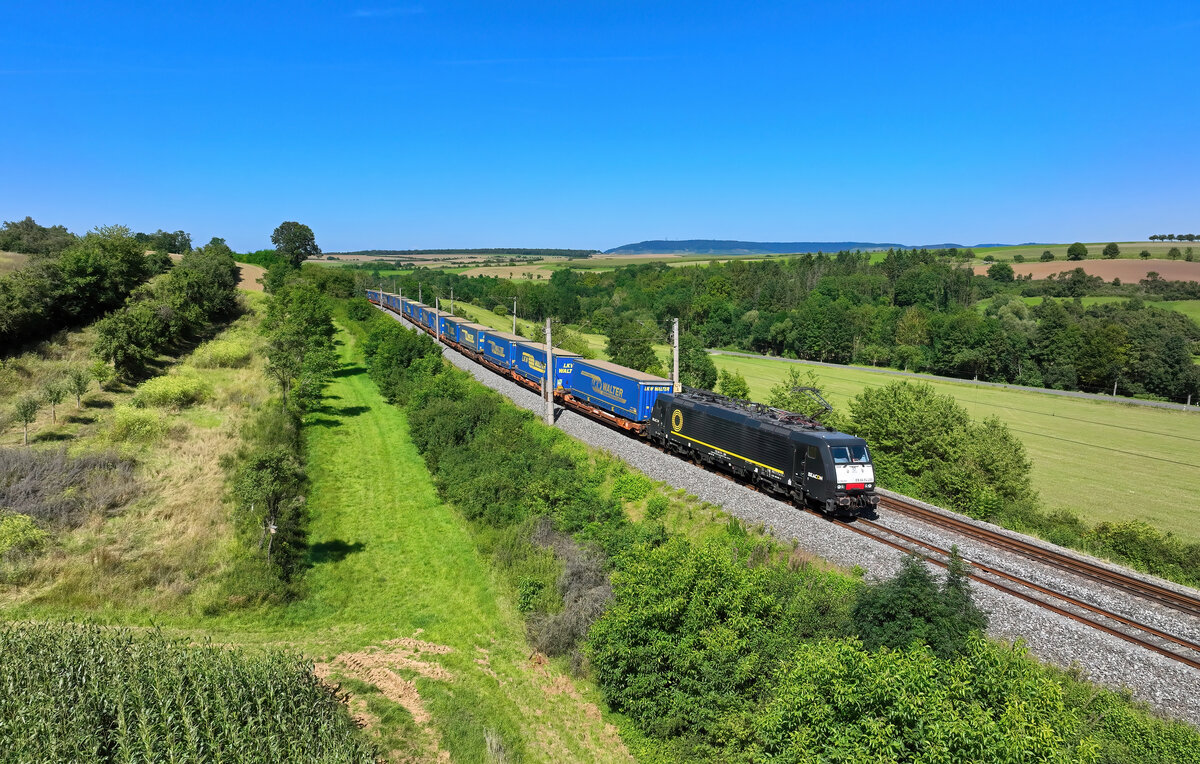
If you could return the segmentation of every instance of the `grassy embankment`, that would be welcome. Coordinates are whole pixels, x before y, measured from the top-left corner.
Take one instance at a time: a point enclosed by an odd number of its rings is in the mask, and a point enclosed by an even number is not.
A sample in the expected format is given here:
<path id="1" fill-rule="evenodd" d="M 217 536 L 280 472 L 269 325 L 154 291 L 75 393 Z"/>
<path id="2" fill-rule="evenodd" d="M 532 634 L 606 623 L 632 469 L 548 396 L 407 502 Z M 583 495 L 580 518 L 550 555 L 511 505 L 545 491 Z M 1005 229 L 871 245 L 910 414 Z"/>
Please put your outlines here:
<path id="1" fill-rule="evenodd" d="M 0 619 L 92 620 L 137 626 L 160 625 L 171 634 L 237 646 L 296 649 L 317 662 L 319 671 L 352 692 L 351 709 L 366 723 L 372 737 L 397 760 L 434 760 L 445 751 L 455 760 L 473 761 L 501 751 L 531 761 L 628 759 L 614 729 L 602 721 L 594 691 L 530 654 L 521 622 L 510 598 L 478 555 L 465 521 L 437 498 L 423 463 L 408 439 L 404 412 L 383 402 L 363 370 L 355 341 L 342 333 L 345 368 L 330 386 L 325 407 L 307 417 L 311 562 L 303 598 L 289 605 L 229 612 L 223 575 L 236 546 L 223 495 L 225 478 L 219 459 L 237 448 L 239 427 L 253 409 L 278 403 L 262 373 L 260 356 L 243 369 L 203 370 L 212 392 L 206 402 L 178 411 L 158 412 L 157 438 L 124 448 L 140 462 L 135 474 L 146 493 L 117 516 L 68 532 L 35 565 L 24 585 L 6 587 L 0 597 Z M 111 445 L 111 419 L 130 391 L 89 395 L 86 422 L 63 422 L 61 432 L 75 450 Z M 225 334 L 260 343 L 251 316 Z"/>
<path id="2" fill-rule="evenodd" d="M 977 419 L 995 415 L 1008 424 L 1026 446 L 1033 465 L 1033 483 L 1050 509 L 1070 509 L 1090 523 L 1139 519 L 1191 541 L 1200 540 L 1200 525 L 1193 499 L 1200 490 L 1200 414 L 1049 395 L 1030 391 L 1001 389 L 933 380 L 929 381 L 940 393 L 951 395 Z M 805 364 L 817 375 L 830 402 L 845 411 L 850 399 L 867 387 L 885 385 L 898 377 L 857 367 L 830 368 Z M 717 355 L 712 358 L 719 368 L 740 372 L 747 379 L 753 400 L 766 400 L 771 386 L 783 379 L 789 367 L 786 361 Z"/>
<path id="3" fill-rule="evenodd" d="M 0 276 L 9 273 L 18 269 L 26 262 L 28 255 L 17 253 L 4 251 L 0 251 Z"/>

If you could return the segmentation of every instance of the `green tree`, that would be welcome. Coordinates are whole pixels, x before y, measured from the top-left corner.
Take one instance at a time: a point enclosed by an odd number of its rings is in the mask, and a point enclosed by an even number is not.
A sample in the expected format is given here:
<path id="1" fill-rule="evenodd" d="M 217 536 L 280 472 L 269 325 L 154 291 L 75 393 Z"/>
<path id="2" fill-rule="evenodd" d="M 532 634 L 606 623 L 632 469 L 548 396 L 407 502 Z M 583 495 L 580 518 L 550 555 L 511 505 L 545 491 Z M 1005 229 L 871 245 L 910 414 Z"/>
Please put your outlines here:
<path id="1" fill-rule="evenodd" d="M 67 371 L 66 378 L 67 390 L 76 397 L 77 404 L 77 408 L 81 406 L 81 398 L 89 389 L 92 377 L 88 370 L 79 366 L 73 366 Z"/>
<path id="2" fill-rule="evenodd" d="M 683 386 L 707 390 L 711 390 L 715 387 L 718 375 L 716 367 L 700 339 L 695 335 L 688 333 L 683 333 L 680 338 L 679 360 L 680 366 L 680 382 Z"/>
<path id="3" fill-rule="evenodd" d="M 1067 260 L 1077 261 L 1086 259 L 1088 255 L 1087 247 L 1082 242 L 1075 242 L 1068 247 L 1067 256 Z"/>
<path id="4" fill-rule="evenodd" d="M 718 392 L 731 398 L 743 400 L 748 400 L 750 395 L 748 384 L 745 379 L 739 372 L 735 371 L 731 372 L 721 368 L 718 378 Z"/>
<path id="5" fill-rule="evenodd" d="M 1180 259 L 1181 255 L 1181 250 L 1177 247 L 1171 247 L 1168 252 L 1167 255 L 1170 260 L 1176 260 Z"/>
<path id="6" fill-rule="evenodd" d="M 612 362 L 630 368 L 658 375 L 663 373 L 661 364 L 653 349 L 654 330 L 635 318 L 623 318 L 610 330 L 606 348 Z"/>
<path id="7" fill-rule="evenodd" d="M 24 429 L 23 444 L 28 446 L 28 427 L 35 419 L 42 405 L 42 401 L 40 397 L 33 393 L 28 393 L 17 398 L 14 407 L 16 419 L 22 423 Z"/>
<path id="8" fill-rule="evenodd" d="M 1054 254 L 1049 250 L 1044 250 L 1039 259 L 1044 262 L 1053 261 L 1055 258 Z"/>
<path id="9" fill-rule="evenodd" d="M 1008 263 L 1002 262 L 996 262 L 989 267 L 987 273 L 988 277 L 999 282 L 1010 282 L 1014 281 L 1015 275 L 1014 269 Z"/>
<path id="10" fill-rule="evenodd" d="M 56 409 L 57 405 L 61 404 L 66 397 L 68 389 L 63 380 L 55 380 L 48 383 L 44 389 L 44 399 L 50 406 L 52 410 L 52 422 L 56 424 L 57 420 L 56 415 Z"/>
<path id="11" fill-rule="evenodd" d="M 334 332 L 330 307 L 324 297 L 311 283 L 301 280 L 290 284 L 272 299 L 262 328 L 267 336 L 267 371 L 280 385 L 285 409 L 290 403 L 303 412 L 319 402 L 322 389 L 337 367 L 337 357 L 332 339 Z"/>
<path id="12" fill-rule="evenodd" d="M 900 572 L 892 580 L 864 589 L 853 609 L 854 625 L 865 646 L 870 649 L 880 648 L 905 649 L 917 642 L 927 645 L 941 658 L 950 659 L 966 653 L 970 635 L 983 633 L 987 625 L 987 616 L 972 602 L 969 583 L 969 568 L 953 546 L 947 575 L 940 589 L 929 569 L 920 558 L 911 555 L 904 558 Z"/>
<path id="13" fill-rule="evenodd" d="M 1115 242 L 1110 242 L 1103 248 L 1102 256 L 1106 259 L 1114 259 L 1118 258 L 1120 254 L 1120 250 L 1118 246 Z"/>
<path id="14" fill-rule="evenodd" d="M 1149 250 L 1144 249 L 1139 252 L 1139 257 L 1144 260 L 1148 259 L 1152 256 Z"/>
<path id="15" fill-rule="evenodd" d="M 305 481 L 304 471 L 297 458 L 285 448 L 276 448 L 255 454 L 240 467 L 233 482 L 233 493 L 238 503 L 238 518 L 245 534 L 257 536 L 256 546 L 268 566 L 277 566 L 284 581 L 289 580 L 302 569 L 302 562 L 305 549 L 305 517 L 303 501 L 300 497 Z"/>
<path id="16" fill-rule="evenodd" d="M 812 368 L 801 367 L 797 364 L 789 364 L 785 378 L 769 390 L 768 404 L 773 407 L 802 414 L 808 417 L 817 419 L 825 424 L 840 430 L 843 423 L 836 410 L 828 412 L 810 395 L 798 388 L 812 388 L 821 391 L 821 383 Z"/>
<path id="17" fill-rule="evenodd" d="M 321 253 L 321 249 L 317 246 L 313 232 L 307 225 L 292 221 L 285 221 L 278 226 L 272 234 L 271 239 L 279 256 L 289 263 L 294 268 L 298 268 L 305 259 L 318 257 Z"/>

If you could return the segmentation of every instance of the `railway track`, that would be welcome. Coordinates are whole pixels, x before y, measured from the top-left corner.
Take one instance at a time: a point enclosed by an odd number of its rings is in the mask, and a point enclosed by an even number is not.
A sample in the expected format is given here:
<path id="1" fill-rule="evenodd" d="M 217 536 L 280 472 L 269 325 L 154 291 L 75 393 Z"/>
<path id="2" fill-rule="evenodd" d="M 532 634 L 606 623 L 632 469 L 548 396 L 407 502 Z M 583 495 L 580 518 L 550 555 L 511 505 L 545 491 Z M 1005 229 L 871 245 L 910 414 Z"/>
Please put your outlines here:
<path id="1" fill-rule="evenodd" d="M 899 513 L 1041 563 L 1172 608 L 1191 616 L 1200 618 L 1200 600 L 1154 583 L 1076 558 L 1006 534 L 988 529 L 949 515 L 887 497 L 882 495 L 880 506 Z"/>
<path id="2" fill-rule="evenodd" d="M 1200 670 L 1200 644 L 1172 634 L 1055 590 L 1035 584 L 1020 577 L 964 558 L 969 563 L 973 580 L 1105 633 L 1194 668 Z M 862 518 L 841 525 L 848 529 L 901 551 L 918 554 L 939 567 L 947 567 L 950 551 L 913 536 Z M 1029 558 L 1050 564 L 1045 558 L 1062 558 L 1053 552 L 1000 534 L 994 534 L 1005 540 L 1037 549 L 1039 555 L 1027 554 Z M 1162 589 L 1146 582 L 1130 579 L 1151 589 Z M 945 516 L 940 513 L 929 512 L 940 521 Z M 1119 578 L 1128 578 L 1112 571 L 1104 571 Z M 987 531 L 967 523 L 963 523 L 973 529 Z M 1086 566 L 1086 562 L 1072 560 Z"/>

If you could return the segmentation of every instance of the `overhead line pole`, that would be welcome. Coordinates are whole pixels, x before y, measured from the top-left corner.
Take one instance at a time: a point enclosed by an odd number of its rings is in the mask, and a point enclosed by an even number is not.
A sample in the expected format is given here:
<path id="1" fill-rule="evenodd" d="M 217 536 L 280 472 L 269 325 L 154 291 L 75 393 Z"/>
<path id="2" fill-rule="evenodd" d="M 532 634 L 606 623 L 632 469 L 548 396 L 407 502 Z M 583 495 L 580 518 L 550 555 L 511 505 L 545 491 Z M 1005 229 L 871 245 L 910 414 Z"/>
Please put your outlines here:
<path id="1" fill-rule="evenodd" d="M 675 395 L 681 392 L 681 388 L 679 380 L 679 322 L 677 317 L 673 321 L 673 359 L 672 382 L 673 386 L 672 390 Z"/>
<path id="2" fill-rule="evenodd" d="M 517 299 L 515 296 L 513 299 L 513 309 L 512 334 L 516 335 L 517 331 Z"/>
<path id="3" fill-rule="evenodd" d="M 551 319 L 547 315 L 545 332 L 546 350 L 546 382 L 544 391 L 546 402 L 546 425 L 554 426 L 554 367 L 551 328 Z"/>

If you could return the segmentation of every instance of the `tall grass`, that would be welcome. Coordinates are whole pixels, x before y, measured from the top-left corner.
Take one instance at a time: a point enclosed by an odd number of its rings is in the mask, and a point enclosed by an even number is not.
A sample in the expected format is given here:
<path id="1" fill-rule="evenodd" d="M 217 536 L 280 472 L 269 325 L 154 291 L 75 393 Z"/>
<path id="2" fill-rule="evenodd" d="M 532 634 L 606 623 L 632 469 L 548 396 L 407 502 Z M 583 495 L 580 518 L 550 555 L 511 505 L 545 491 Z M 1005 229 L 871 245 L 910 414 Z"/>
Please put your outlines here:
<path id="1" fill-rule="evenodd" d="M 336 692 L 319 681 L 307 661 L 288 653 L 249 654 L 211 646 L 194 647 L 155 632 L 139 638 L 127 631 L 66 624 L 11 624 L 0 628 L 0 740 L 5 741 L 4 760 L 13 762 L 106 761 L 372 762 L 375 754 L 358 733 Z"/>

